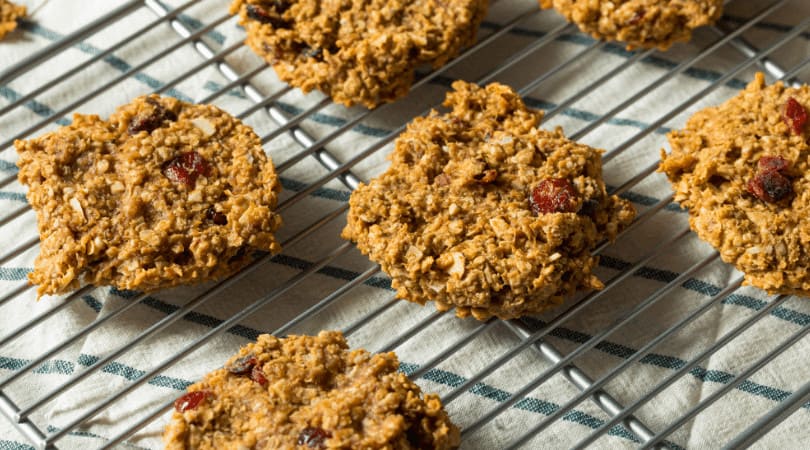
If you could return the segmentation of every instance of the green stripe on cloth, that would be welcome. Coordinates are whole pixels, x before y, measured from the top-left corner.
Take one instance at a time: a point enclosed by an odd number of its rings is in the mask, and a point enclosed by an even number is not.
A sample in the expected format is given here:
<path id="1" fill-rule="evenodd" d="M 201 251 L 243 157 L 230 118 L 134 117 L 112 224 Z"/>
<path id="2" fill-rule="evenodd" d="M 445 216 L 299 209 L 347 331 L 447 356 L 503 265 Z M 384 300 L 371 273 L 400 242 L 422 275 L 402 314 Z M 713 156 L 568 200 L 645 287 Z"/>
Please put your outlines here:
<path id="1" fill-rule="evenodd" d="M 0 281 L 17 281 L 22 280 L 27 278 L 27 274 L 31 272 L 32 269 L 28 268 L 10 267 L 0 267 Z"/>

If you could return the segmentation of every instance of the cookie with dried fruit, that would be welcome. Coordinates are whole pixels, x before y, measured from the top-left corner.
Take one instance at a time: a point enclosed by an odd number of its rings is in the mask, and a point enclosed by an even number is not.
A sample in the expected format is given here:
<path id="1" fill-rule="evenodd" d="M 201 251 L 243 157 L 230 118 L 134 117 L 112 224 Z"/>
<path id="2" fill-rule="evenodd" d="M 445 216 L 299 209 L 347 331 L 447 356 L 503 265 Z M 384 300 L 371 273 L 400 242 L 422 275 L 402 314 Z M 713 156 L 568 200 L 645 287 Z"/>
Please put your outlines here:
<path id="1" fill-rule="evenodd" d="M 120 288 L 146 291 L 218 278 L 234 272 L 249 262 L 251 249 L 272 252 L 281 250 L 273 234 L 282 221 L 275 211 L 280 185 L 271 160 L 265 155 L 258 137 L 248 126 L 212 105 L 192 105 L 175 99 L 153 95 L 139 98 L 120 108 L 105 121 L 96 115 L 74 115 L 72 123 L 35 139 L 14 142 L 19 154 L 19 181 L 28 186 L 27 199 L 37 214 L 41 250 L 29 279 L 39 286 L 39 295 L 64 293 L 83 284 L 110 285 Z"/>
<path id="2" fill-rule="evenodd" d="M 329 2 L 314 0 L 234 0 L 230 8 L 231 14 L 238 14 L 247 34 L 246 42 L 254 52 L 271 63 L 280 79 L 307 92 L 317 89 L 344 105 L 362 104 L 370 109 L 406 95 L 413 81 L 416 68 L 422 65 L 441 66 L 474 41 L 477 29 L 486 13 L 488 2 L 484 0 L 375 0 L 365 1 L 341 0 Z"/>
<path id="3" fill-rule="evenodd" d="M 685 42 L 689 40 L 695 28 L 712 24 L 721 16 L 723 7 L 722 0 L 559 0 L 539 0 L 541 8 L 554 8 L 570 22 L 574 23 L 582 30 L 595 38 L 626 43 L 629 49 L 637 47 L 667 50 L 674 42 Z"/>
<path id="4" fill-rule="evenodd" d="M 481 320 L 494 316 L 506 319 L 543 311 L 561 303 L 579 289 L 601 288 L 602 284 L 592 272 L 598 258 L 590 253 L 601 240 L 613 240 L 619 231 L 631 222 L 635 212 L 628 202 L 606 193 L 601 170 L 601 151 L 566 139 L 560 129 L 550 131 L 537 128 L 543 113 L 526 107 L 520 97 L 507 86 L 492 83 L 484 88 L 457 80 L 443 104 L 452 110 L 444 115 L 435 111 L 413 121 L 396 141 L 389 170 L 351 193 L 349 215 L 342 236 L 352 241 L 390 276 L 398 297 L 421 304 L 433 300 L 441 311 L 455 306 L 457 316 L 472 315 Z"/>
<path id="5" fill-rule="evenodd" d="M 668 137 L 672 151 L 668 154 L 662 149 L 662 162 L 659 170 L 667 175 L 675 192 L 675 200 L 688 209 L 690 226 L 700 237 L 718 250 L 722 259 L 744 273 L 746 283 L 773 293 L 810 295 L 810 176 L 810 128 L 806 122 L 810 105 L 810 86 L 786 87 L 781 81 L 769 86 L 760 72 L 750 84 L 735 97 L 718 106 L 706 108 L 694 114 L 682 129 L 671 132 Z"/>
<path id="6" fill-rule="evenodd" d="M 422 393 L 419 387 L 398 369 L 399 363 L 394 353 L 371 354 L 364 350 L 350 350 L 342 333 L 324 331 L 315 336 L 291 336 L 281 339 L 268 335 L 259 336 L 257 342 L 246 345 L 221 368 L 205 376 L 203 380 L 190 386 L 187 393 L 175 401 L 175 410 L 163 436 L 167 450 L 237 448 L 278 449 L 306 448 L 373 449 L 451 449 L 459 447 L 460 430 L 451 423 L 437 395 Z"/>

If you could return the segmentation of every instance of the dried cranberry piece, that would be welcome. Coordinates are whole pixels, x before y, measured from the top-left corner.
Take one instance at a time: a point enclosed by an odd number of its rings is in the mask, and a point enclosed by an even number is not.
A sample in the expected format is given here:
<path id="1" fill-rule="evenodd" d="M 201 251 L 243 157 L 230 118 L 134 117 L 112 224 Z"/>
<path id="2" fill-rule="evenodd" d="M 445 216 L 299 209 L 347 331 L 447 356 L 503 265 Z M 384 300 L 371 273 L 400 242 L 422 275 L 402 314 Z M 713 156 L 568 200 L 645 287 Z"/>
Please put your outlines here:
<path id="1" fill-rule="evenodd" d="M 790 161 L 778 156 L 762 156 L 759 160 L 757 164 L 758 169 L 755 175 L 747 184 L 747 190 L 761 200 L 772 203 L 776 203 L 792 194 L 792 186 L 790 181 L 783 172 L 790 167 Z"/>
<path id="2" fill-rule="evenodd" d="M 581 208 L 576 213 L 583 216 L 587 216 L 593 218 L 599 209 L 600 205 L 599 201 L 595 199 L 588 199 L 583 202 Z"/>
<path id="3" fill-rule="evenodd" d="M 212 222 L 216 225 L 227 225 L 227 216 L 221 212 L 217 212 L 213 207 L 209 207 L 206 211 L 206 219 Z"/>
<path id="4" fill-rule="evenodd" d="M 773 171 L 779 172 L 785 170 L 790 167 L 790 162 L 786 159 L 779 156 L 762 156 L 758 162 L 758 170 L 762 172 Z"/>
<path id="5" fill-rule="evenodd" d="M 202 156 L 195 152 L 189 152 L 180 155 L 163 165 L 162 173 L 171 181 L 181 183 L 193 188 L 199 175 L 208 176 L 210 173 L 210 165 Z"/>
<path id="6" fill-rule="evenodd" d="M 263 387 L 265 387 L 268 383 L 268 381 L 264 375 L 262 371 L 260 366 L 256 365 L 251 369 L 250 378 L 257 383 Z"/>
<path id="7" fill-rule="evenodd" d="M 542 181 L 533 189 L 529 198 L 529 202 L 531 209 L 536 215 L 559 212 L 575 212 L 577 208 L 577 194 L 573 186 L 569 180 L 558 178 L 550 178 Z"/>
<path id="8" fill-rule="evenodd" d="M 289 28 L 289 22 L 280 17 L 269 12 L 265 9 L 259 6 L 248 4 L 247 7 L 247 16 L 252 19 L 264 24 L 269 24 L 276 28 Z M 278 11 L 277 13 L 279 14 L 284 11 Z"/>
<path id="9" fill-rule="evenodd" d="M 144 115 L 140 114 L 135 116 L 129 123 L 127 130 L 130 135 L 134 135 L 142 131 L 149 133 L 158 128 L 162 125 L 164 121 L 173 121 L 177 120 L 176 114 L 170 110 L 166 109 L 158 102 L 151 98 L 147 98 L 146 102 L 154 106 L 153 110 L 150 114 Z"/>
<path id="10" fill-rule="evenodd" d="M 790 180 L 777 171 L 766 171 L 764 172 L 758 172 L 753 179 L 748 182 L 747 187 L 748 191 L 761 200 L 772 203 L 776 203 L 792 194 L 792 186 Z"/>
<path id="11" fill-rule="evenodd" d="M 325 448 L 325 440 L 332 437 L 332 433 L 321 428 L 313 427 L 307 427 L 299 434 L 297 442 L 298 445 L 305 445 L 310 448 L 321 449 Z"/>
<path id="12" fill-rule="evenodd" d="M 808 119 L 808 114 L 805 108 L 794 98 L 790 97 L 785 105 L 784 118 L 786 123 L 796 135 L 801 135 L 804 127 Z"/>
<path id="13" fill-rule="evenodd" d="M 201 391 L 196 391 L 187 393 L 175 400 L 174 405 L 175 410 L 181 413 L 195 408 L 208 397 L 213 395 L 211 392 L 203 390 Z"/>
<path id="14" fill-rule="evenodd" d="M 240 358 L 236 360 L 227 367 L 227 370 L 232 373 L 238 375 L 245 375 L 249 373 L 253 370 L 257 363 L 257 359 L 252 355 L 247 355 L 247 356 Z"/>

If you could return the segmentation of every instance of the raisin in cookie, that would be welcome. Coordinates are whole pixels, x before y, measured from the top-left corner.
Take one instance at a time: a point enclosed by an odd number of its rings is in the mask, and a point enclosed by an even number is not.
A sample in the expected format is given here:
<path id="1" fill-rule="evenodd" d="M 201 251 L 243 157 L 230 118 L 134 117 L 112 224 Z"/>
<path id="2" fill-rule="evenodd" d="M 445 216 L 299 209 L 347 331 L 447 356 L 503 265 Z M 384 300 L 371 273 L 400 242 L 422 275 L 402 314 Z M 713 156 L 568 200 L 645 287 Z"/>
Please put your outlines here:
<path id="1" fill-rule="evenodd" d="M 630 50 L 634 47 L 668 49 L 674 42 L 684 42 L 689 40 L 694 29 L 698 27 L 713 24 L 722 14 L 723 0 L 538 0 L 542 8 L 554 8 L 569 21 L 575 23 L 580 29 L 596 38 L 627 43 Z"/>
<path id="2" fill-rule="evenodd" d="M 780 82 L 767 87 L 761 72 L 740 94 L 719 106 L 707 108 L 694 114 L 688 121 L 684 129 L 672 132 L 667 136 L 673 152 L 668 155 L 662 150 L 660 170 L 666 174 L 672 184 L 676 201 L 689 210 L 689 225 L 700 237 L 718 250 L 723 260 L 745 273 L 745 282 L 770 292 L 810 295 L 810 148 L 810 127 L 806 126 L 810 103 L 810 87 L 787 88 Z"/>
<path id="3" fill-rule="evenodd" d="M 273 234 L 280 224 L 280 217 L 274 213 L 280 184 L 271 161 L 262 150 L 260 140 L 249 127 L 214 106 L 188 104 L 175 99 L 153 95 L 139 98 L 117 110 L 106 122 L 96 115 L 74 115 L 72 124 L 32 140 L 14 142 L 19 154 L 19 180 L 30 187 L 26 198 L 37 213 L 41 250 L 29 279 L 39 286 L 39 295 L 63 293 L 85 283 L 145 291 L 226 276 L 249 262 L 252 250 L 275 252 L 280 250 Z"/>
<path id="4" fill-rule="evenodd" d="M 257 342 L 246 345 L 224 367 L 209 374 L 200 382 L 190 386 L 187 393 L 175 402 L 175 410 L 163 436 L 167 450 L 240 448 L 273 449 L 313 448 L 358 449 L 450 449 L 458 447 L 460 439 L 459 429 L 451 423 L 438 397 L 432 394 L 422 395 L 419 387 L 398 370 L 399 363 L 394 353 L 372 354 L 364 350 L 350 350 L 340 332 L 322 332 L 317 336 L 291 336 L 281 339 L 268 335 L 259 336 Z"/>
<path id="5" fill-rule="evenodd" d="M 482 321 L 494 315 L 506 319 L 547 310 L 580 288 L 601 288 L 602 284 L 591 272 L 598 259 L 590 253 L 599 241 L 612 238 L 635 217 L 629 202 L 607 195 L 601 176 L 601 151 L 567 140 L 560 129 L 549 131 L 536 128 L 543 113 L 527 108 L 517 94 L 507 87 L 496 83 L 483 88 L 458 80 L 443 104 L 453 110 L 445 115 L 434 111 L 429 116 L 415 119 L 397 140 L 388 171 L 352 193 L 344 238 L 351 240 L 392 278 L 398 297 L 422 304 L 433 299 L 441 311 L 455 306 L 458 317 L 471 314 Z"/>
<path id="6" fill-rule="evenodd" d="M 342 0 L 327 2 L 316 0 L 234 0 L 230 9 L 232 14 L 238 13 L 247 32 L 247 44 L 258 54 L 271 63 L 281 79 L 308 92 L 316 88 L 328 95 L 335 101 L 346 105 L 361 104 L 371 108 L 404 96 L 413 82 L 415 68 L 428 63 L 437 69 L 474 41 L 477 28 L 486 13 L 487 0 Z"/>
<path id="7" fill-rule="evenodd" d="M 26 15 L 26 7 L 21 5 L 16 5 L 7 0 L 0 0 L 0 40 L 8 33 L 16 29 L 18 19 Z"/>

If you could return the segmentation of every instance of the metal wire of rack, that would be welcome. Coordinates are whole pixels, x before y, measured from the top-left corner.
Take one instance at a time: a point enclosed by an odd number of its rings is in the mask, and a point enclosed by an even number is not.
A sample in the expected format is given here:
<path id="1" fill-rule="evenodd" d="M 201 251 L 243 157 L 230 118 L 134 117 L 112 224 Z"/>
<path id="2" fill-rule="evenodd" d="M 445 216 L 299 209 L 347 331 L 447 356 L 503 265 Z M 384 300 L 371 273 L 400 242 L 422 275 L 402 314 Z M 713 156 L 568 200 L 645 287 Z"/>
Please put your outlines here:
<path id="1" fill-rule="evenodd" d="M 590 293 L 540 319 L 466 323 L 447 341 L 451 343 L 413 368 L 402 368 L 414 379 L 422 380 L 437 372 L 441 365 L 493 333 L 512 338 L 509 348 L 488 356 L 487 363 L 441 394 L 450 409 L 466 394 L 480 389 L 484 380 L 528 352 L 535 361 L 547 361 L 522 384 L 495 404 L 473 404 L 472 419 L 462 424 L 464 444 L 471 445 L 484 433 L 506 433 L 498 441 L 503 449 L 528 446 L 589 399 L 608 417 L 573 446 L 581 448 L 594 444 L 606 434 L 623 434 L 642 447 L 679 447 L 669 436 L 802 340 L 810 329 L 810 321 L 799 327 L 714 392 L 663 426 L 653 427 L 643 414 L 659 395 L 742 334 L 777 313 L 784 314 L 789 295 L 767 299 L 709 345 L 693 355 L 637 399 L 611 396 L 610 384 L 621 377 L 632 377 L 640 362 L 656 349 L 737 295 L 743 280 L 736 276 L 710 293 L 698 307 L 670 321 L 617 365 L 599 370 L 587 361 L 588 353 L 609 344 L 607 337 L 635 325 L 687 284 L 699 282 L 702 271 L 720 263 L 717 252 L 699 252 L 681 272 L 635 297 L 590 335 L 562 348 L 554 339 L 566 331 L 565 324 L 581 317 L 632 281 L 655 261 L 688 246 L 693 237 L 682 220 L 653 248 L 635 249 L 633 261 L 614 268 L 601 291 Z M 150 12 L 156 18 L 89 58 L 12 99 L 0 108 L 0 116 L 18 114 L 50 91 L 62 88 L 93 64 L 103 63 L 150 33 L 168 25 L 180 37 L 87 92 L 74 92 L 56 109 L 35 120 L 0 143 L 0 156 L 7 155 L 14 140 L 29 137 L 61 120 L 63 114 L 114 92 L 116 87 L 185 48 L 193 48 L 203 61 L 173 70 L 174 77 L 153 90 L 165 94 L 211 67 L 226 80 L 200 102 L 220 101 L 236 89 L 254 104 L 236 115 L 246 121 L 263 110 L 276 125 L 260 136 L 272 148 L 275 142 L 295 143 L 298 149 L 275 159 L 278 173 L 292 172 L 312 156 L 322 167 L 280 202 L 278 209 L 286 216 L 303 207 L 320 211 L 319 215 L 287 227 L 282 244 L 284 250 L 319 243 L 349 208 L 345 200 L 325 209 L 312 196 L 338 182 L 353 190 L 364 178 L 357 169 L 383 150 L 402 131 L 408 119 L 435 106 L 436 95 L 414 103 L 410 117 L 399 117 L 399 125 L 376 136 L 366 147 L 346 154 L 335 145 L 350 131 L 398 112 L 399 104 L 358 112 L 326 132 L 313 132 L 309 123 L 332 104 L 324 97 L 292 112 L 280 101 L 294 90 L 265 81 L 266 63 L 245 67 L 244 60 L 257 62 L 240 41 L 227 47 L 211 41 L 211 33 L 232 24 L 224 13 L 201 24 L 188 19 L 195 7 L 214 2 L 193 0 L 171 8 L 156 0 L 131 0 L 0 73 L 0 85 L 9 85 L 68 49 L 136 13 Z M 184 361 L 271 306 L 287 303 L 312 287 L 317 278 L 353 250 L 350 245 L 331 238 L 325 250 L 210 327 L 109 394 L 82 405 L 78 414 L 56 428 L 43 415 L 44 406 L 67 396 L 71 389 L 110 367 L 133 350 L 141 347 L 234 290 L 279 258 L 263 255 L 236 275 L 205 287 L 152 323 L 146 324 L 125 344 L 112 349 L 53 386 L 45 386 L 25 403 L 16 402 L 14 386 L 26 383 L 53 358 L 113 324 L 152 298 L 148 294 L 132 293 L 126 302 L 111 306 L 72 335 L 59 337 L 50 347 L 0 379 L 0 412 L 37 448 L 56 447 L 66 436 L 80 434 L 92 419 Z M 441 69 L 423 73 L 411 89 L 411 96 L 446 85 L 447 74 L 479 72 L 476 83 L 507 79 L 529 101 L 533 93 L 559 88 L 567 94 L 546 108 L 545 125 L 566 117 L 575 105 L 613 89 L 617 78 L 658 54 L 652 50 L 631 52 L 584 87 L 570 81 L 583 64 L 607 64 L 608 55 L 622 51 L 613 44 L 589 40 L 574 54 L 542 64 L 527 77 L 518 77 L 546 51 L 578 34 L 573 26 L 553 19 L 553 13 L 539 11 L 534 1 L 501 1 L 500 22 L 487 22 L 479 42 Z M 810 17 L 781 30 L 778 37 L 756 48 L 744 36 L 779 11 L 790 7 L 791 0 L 769 1 L 740 21 L 727 16 L 717 27 L 698 34 L 692 47 L 641 87 L 569 135 L 579 141 L 621 120 L 620 114 L 655 96 L 677 76 L 703 71 L 699 64 L 717 58 L 721 50 L 734 48 L 742 59 L 723 66 L 723 70 L 673 107 L 654 111 L 661 116 L 611 147 L 604 157 L 607 179 L 612 166 L 620 166 L 638 145 L 710 98 L 729 83 L 759 66 L 773 78 L 796 84 L 807 77 L 810 58 L 785 56 L 810 28 Z M 350 311 L 340 327 L 352 339 L 382 320 L 392 335 L 363 337 L 374 351 L 390 351 L 429 338 L 452 314 L 402 304 L 390 295 L 382 302 L 360 310 L 347 300 L 366 286 L 385 280 L 376 265 L 350 274 L 343 282 L 290 313 L 274 328 L 260 328 L 278 335 L 312 328 L 320 314 L 337 309 Z M 525 429 L 505 430 L 496 423 L 535 392 L 560 375 L 579 390 Z M 810 398 L 810 383 L 806 382 L 738 433 L 728 448 L 754 443 L 787 418 Z M 97 288 L 85 287 L 43 309 L 22 323 L 1 322 L 0 349 L 14 344 L 63 314 Z M 101 442 L 100 448 L 112 448 L 166 415 L 176 394 L 166 393 L 161 404 L 128 417 L 124 428 Z M 671 195 L 643 204 L 636 221 L 619 236 L 618 246 L 644 232 L 671 209 Z M 650 162 L 640 170 L 617 177 L 613 192 L 636 199 L 657 168 L 657 159 L 641 159 Z M 488 67 L 470 68 L 466 62 L 520 33 L 531 36 Z M 0 266 L 27 254 L 39 242 L 35 236 L 24 238 L 15 247 L 0 250 Z M 32 287 L 23 282 L 2 292 L 0 307 L 30 300 Z M 31 210 L 25 205 L 1 213 L 0 232 L 26 217 Z M 415 319 L 408 322 L 393 314 L 404 307 Z M 0 190 L 14 185 L 14 174 L 0 179 Z M 607 242 L 594 251 L 610 261 Z M 531 34 L 525 24 L 537 24 L 543 31 Z"/>

